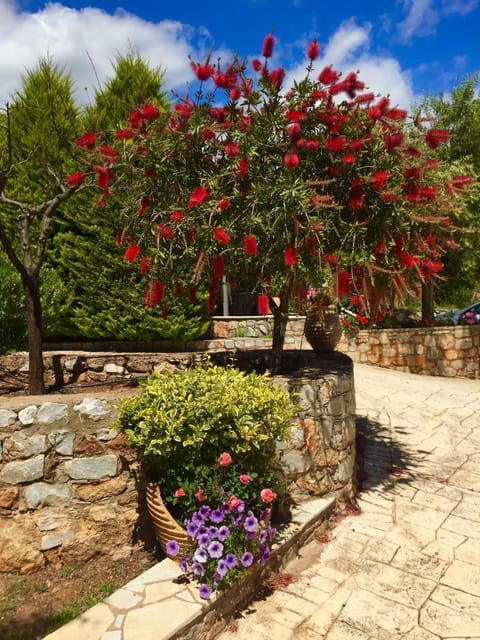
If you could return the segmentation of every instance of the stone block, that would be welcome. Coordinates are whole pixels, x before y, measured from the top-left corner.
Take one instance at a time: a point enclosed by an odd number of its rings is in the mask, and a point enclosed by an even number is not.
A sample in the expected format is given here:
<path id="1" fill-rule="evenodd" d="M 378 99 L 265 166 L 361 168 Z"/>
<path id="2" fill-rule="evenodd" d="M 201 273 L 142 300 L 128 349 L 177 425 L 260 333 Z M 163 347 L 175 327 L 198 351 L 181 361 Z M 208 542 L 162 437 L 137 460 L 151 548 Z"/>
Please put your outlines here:
<path id="1" fill-rule="evenodd" d="M 25 488 L 24 499 L 28 509 L 36 509 L 45 506 L 54 506 L 67 502 L 71 497 L 71 493 L 68 485 L 63 483 L 53 484 L 43 482 L 39 482 L 30 485 Z"/>
<path id="2" fill-rule="evenodd" d="M 76 480 L 90 480 L 116 476 L 117 472 L 118 460 L 116 455 L 106 455 L 92 458 L 79 458 L 71 460 L 65 463 L 65 470 L 69 477 Z"/>
<path id="3" fill-rule="evenodd" d="M 97 421 L 103 418 L 110 413 L 111 409 L 107 402 L 94 397 L 86 397 L 78 404 L 74 405 L 73 410 L 78 412 L 82 416 Z"/>
<path id="4" fill-rule="evenodd" d="M 22 425 L 27 426 L 33 424 L 37 416 L 38 410 L 37 406 L 32 404 L 20 410 L 18 414 L 18 418 Z"/>
<path id="5" fill-rule="evenodd" d="M 38 411 L 37 417 L 39 422 L 43 424 L 48 424 L 65 419 L 68 415 L 68 408 L 67 404 L 56 403 L 46 402 L 41 405 Z"/>
<path id="6" fill-rule="evenodd" d="M 5 428 L 15 423 L 17 419 L 17 414 L 13 411 L 6 409 L 0 409 L 0 428 Z"/>
<path id="7" fill-rule="evenodd" d="M 31 482 L 43 477 L 45 456 L 43 455 L 38 455 L 24 461 L 13 461 L 5 464 L 0 471 L 0 482 L 4 482 L 8 484 L 21 484 L 25 482 Z"/>

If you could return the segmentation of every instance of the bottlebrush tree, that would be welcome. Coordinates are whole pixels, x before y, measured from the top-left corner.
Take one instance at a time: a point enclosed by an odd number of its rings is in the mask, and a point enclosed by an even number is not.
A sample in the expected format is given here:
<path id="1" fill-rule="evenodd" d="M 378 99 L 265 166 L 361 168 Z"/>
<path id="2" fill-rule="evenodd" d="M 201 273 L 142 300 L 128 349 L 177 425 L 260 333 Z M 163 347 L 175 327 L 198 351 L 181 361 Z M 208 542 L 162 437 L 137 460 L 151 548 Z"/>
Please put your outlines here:
<path id="1" fill-rule="evenodd" d="M 344 76 L 328 65 L 319 74 L 312 71 L 320 49 L 316 40 L 308 46 L 305 77 L 285 89 L 285 68 L 269 68 L 275 40 L 270 33 L 264 40 L 261 58 L 248 63 L 236 57 L 224 64 L 208 59 L 190 63 L 200 85 L 195 95 L 177 96 L 171 111 L 147 103 L 131 113 L 128 122 L 112 136 L 88 132 L 75 142 L 84 149 L 101 193 L 97 204 L 117 207 L 120 221 L 119 241 L 125 245 L 124 258 L 146 275 L 146 306 L 167 305 L 169 295 L 184 295 L 194 301 L 199 287 L 208 288 L 210 310 L 214 312 L 222 278 L 227 275 L 232 286 L 248 278 L 259 297 L 260 312 L 274 314 L 274 330 L 270 368 L 276 372 L 280 366 L 289 307 L 295 300 L 300 305 L 313 289 L 337 300 L 348 295 L 360 310 L 375 319 L 381 311 L 386 290 L 406 291 L 437 276 L 442 268 L 441 255 L 452 241 L 451 215 L 458 196 L 470 181 L 468 175 L 448 178 L 432 154 L 448 137 L 448 131 L 428 128 L 425 123 L 368 90 L 355 71 Z M 84 173 L 79 171 L 70 181 L 81 181 Z"/>

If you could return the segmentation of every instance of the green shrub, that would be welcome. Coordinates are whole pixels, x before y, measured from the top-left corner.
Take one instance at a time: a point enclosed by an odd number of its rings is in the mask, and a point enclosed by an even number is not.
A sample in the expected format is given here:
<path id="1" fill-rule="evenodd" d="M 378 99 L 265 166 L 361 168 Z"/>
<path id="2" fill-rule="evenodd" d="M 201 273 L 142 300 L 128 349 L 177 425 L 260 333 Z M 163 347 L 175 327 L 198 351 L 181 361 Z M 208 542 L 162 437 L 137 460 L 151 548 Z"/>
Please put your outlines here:
<path id="1" fill-rule="evenodd" d="M 119 413 L 118 426 L 129 442 L 149 464 L 149 468 L 168 493 L 174 491 L 180 478 L 185 482 L 196 481 L 201 470 L 217 468 L 219 455 L 223 452 L 230 453 L 236 464 L 241 466 L 246 474 L 250 470 L 260 473 L 271 469 L 275 456 L 276 441 L 284 439 L 296 409 L 287 391 L 280 389 L 267 374 L 244 373 L 232 367 L 225 368 L 207 363 L 178 373 L 155 373 L 149 377 L 138 394 L 121 402 Z"/>

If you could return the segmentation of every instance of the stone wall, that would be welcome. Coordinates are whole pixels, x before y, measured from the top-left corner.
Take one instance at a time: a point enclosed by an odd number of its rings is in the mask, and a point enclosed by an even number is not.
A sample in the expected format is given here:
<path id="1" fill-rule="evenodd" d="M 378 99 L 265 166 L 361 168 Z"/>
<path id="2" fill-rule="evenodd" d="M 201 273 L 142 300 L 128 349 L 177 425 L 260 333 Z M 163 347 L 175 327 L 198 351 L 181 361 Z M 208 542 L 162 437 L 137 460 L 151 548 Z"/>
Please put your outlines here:
<path id="1" fill-rule="evenodd" d="M 344 337 L 337 348 L 346 353 L 356 362 L 419 374 L 450 377 L 480 378 L 480 326 L 455 326 L 428 328 L 394 329 L 363 330 L 351 338 Z"/>
<path id="2" fill-rule="evenodd" d="M 127 555 L 138 541 L 153 542 L 152 530 L 145 512 L 143 497 L 143 477 L 135 453 L 113 427 L 117 413 L 116 404 L 123 395 L 137 393 L 135 389 L 92 394 L 61 394 L 42 396 L 0 397 L 0 571 L 34 571 L 49 563 L 59 563 L 76 559 L 88 559 L 100 554 L 117 558 Z M 334 492 L 341 501 L 352 496 L 354 488 L 355 446 L 355 410 L 352 360 L 341 354 L 334 354 L 330 359 L 320 358 L 311 352 L 287 354 L 288 373 L 275 379 L 278 384 L 294 393 L 300 408 L 292 424 L 288 442 L 279 443 L 278 456 L 284 467 L 292 495 L 297 502 Z M 257 367 L 267 357 L 264 351 L 249 353 Z M 158 368 L 173 368 L 172 357 L 165 356 Z M 146 370 L 152 354 L 144 354 Z M 135 362 L 141 363 L 143 354 L 135 354 Z M 189 361 L 189 354 L 183 354 L 184 363 Z M 82 355 L 88 368 L 90 358 Z"/>

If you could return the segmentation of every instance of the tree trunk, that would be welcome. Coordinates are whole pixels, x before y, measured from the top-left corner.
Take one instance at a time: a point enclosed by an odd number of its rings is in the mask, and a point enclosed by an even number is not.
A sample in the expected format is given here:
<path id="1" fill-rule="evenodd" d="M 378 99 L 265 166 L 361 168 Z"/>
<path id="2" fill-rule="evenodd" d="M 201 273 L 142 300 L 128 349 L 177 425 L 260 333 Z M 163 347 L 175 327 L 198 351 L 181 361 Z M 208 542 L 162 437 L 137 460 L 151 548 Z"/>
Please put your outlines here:
<path id="1" fill-rule="evenodd" d="M 421 314 L 423 320 L 434 321 L 434 311 L 433 307 L 434 297 L 434 283 L 431 279 L 422 284 L 421 295 Z"/>
<path id="2" fill-rule="evenodd" d="M 278 305 L 270 298 L 270 304 L 274 319 L 271 356 L 270 361 L 270 369 L 272 374 L 276 374 L 280 371 L 286 331 L 288 320 L 289 301 L 291 296 L 294 280 L 292 275 L 288 276 L 284 289 L 280 292 Z"/>
<path id="3" fill-rule="evenodd" d="M 45 388 L 43 376 L 44 369 L 43 362 L 42 333 L 42 314 L 40 294 L 38 277 L 27 275 L 23 277 L 23 281 L 26 303 L 28 338 L 29 366 L 28 382 L 29 392 L 30 395 L 41 395 L 45 393 Z"/>

